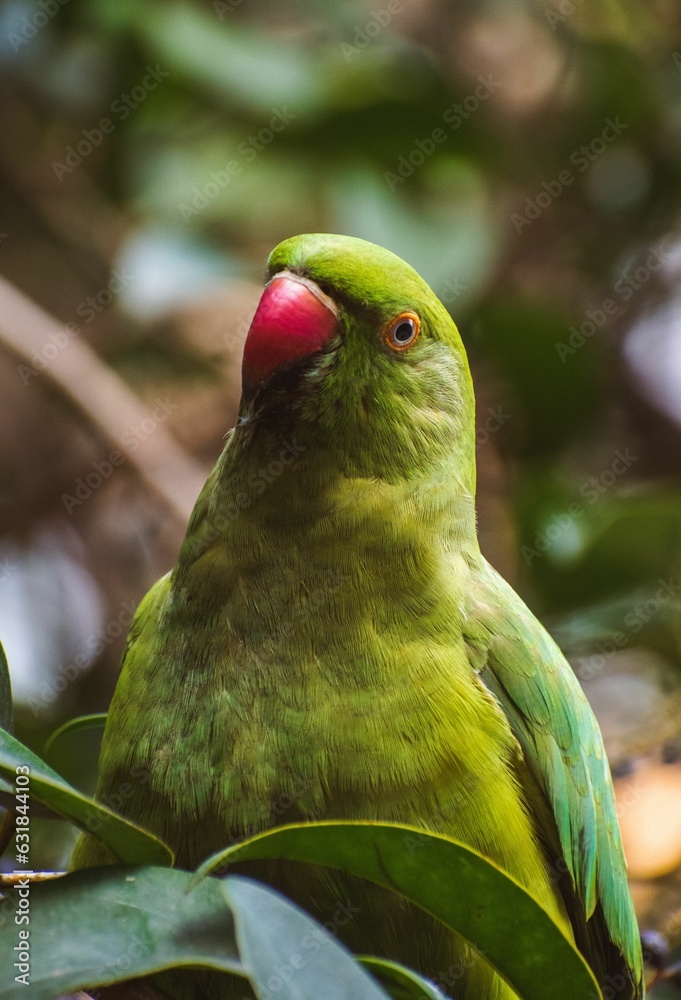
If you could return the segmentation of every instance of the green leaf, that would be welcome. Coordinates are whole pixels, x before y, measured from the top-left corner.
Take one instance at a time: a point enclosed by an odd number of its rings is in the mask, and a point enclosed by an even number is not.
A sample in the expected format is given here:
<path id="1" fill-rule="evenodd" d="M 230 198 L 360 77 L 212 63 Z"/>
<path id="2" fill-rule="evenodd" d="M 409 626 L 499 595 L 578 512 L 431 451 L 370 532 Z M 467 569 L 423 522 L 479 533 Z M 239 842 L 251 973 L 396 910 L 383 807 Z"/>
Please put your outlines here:
<path id="1" fill-rule="evenodd" d="M 398 963 L 370 956 L 358 956 L 361 962 L 384 986 L 390 994 L 392 1000 L 451 1000 L 445 994 L 440 991 L 434 983 L 410 969 Z"/>
<path id="2" fill-rule="evenodd" d="M 107 718 L 107 713 L 96 713 L 88 715 L 80 716 L 66 722 L 53 733 L 51 735 L 45 744 L 43 752 L 46 755 L 53 750 L 55 744 L 66 736 L 70 736 L 76 733 L 87 730 L 99 728 L 103 729 Z"/>
<path id="3" fill-rule="evenodd" d="M 0 969 L 13 969 L 22 928 L 30 932 L 30 989 L 9 975 L 3 983 L 3 1000 L 28 997 L 32 1000 L 47 1000 L 85 988 L 105 985 L 172 968 L 195 965 L 245 975 L 237 954 L 233 919 L 217 880 L 206 880 L 194 892 L 186 893 L 191 874 L 174 869 L 109 867 L 82 871 L 29 886 L 30 923 L 25 928 L 9 920 L 0 926 Z M 15 892 L 9 894 L 12 914 L 19 902 Z"/>
<path id="4" fill-rule="evenodd" d="M 8 664 L 3 646 L 0 642 L 0 726 L 9 732 L 13 732 L 13 709 L 11 683 Z"/>
<path id="5" fill-rule="evenodd" d="M 13 787 L 0 778 L 0 855 L 4 854 L 13 836 L 15 827 L 14 817 L 11 811 L 14 804 Z M 13 709 L 10 674 L 6 657 L 2 644 L 0 642 L 0 725 L 11 733 L 13 729 Z M 3 815 L 2 809 L 8 810 Z"/>
<path id="6" fill-rule="evenodd" d="M 576 997 L 601 996 L 594 977 L 576 949 L 540 905 L 514 880 L 477 852 L 448 838 L 400 824 L 331 821 L 275 828 L 211 857 L 197 870 L 196 879 L 229 862 L 257 859 L 285 859 L 311 862 L 351 872 L 402 894 L 460 934 L 485 958 L 524 1000 L 545 1000 L 547 983 L 551 983 L 552 1000 L 572 1000 Z"/>
<path id="7" fill-rule="evenodd" d="M 171 850 L 152 834 L 140 828 L 76 790 L 31 751 L 7 732 L 0 729 L 0 776 L 13 784 L 20 766 L 28 767 L 29 784 L 27 788 L 30 798 L 47 806 L 59 816 L 70 821 L 102 843 L 123 863 L 170 865 L 174 859 Z"/>
<path id="8" fill-rule="evenodd" d="M 250 879 L 233 876 L 223 881 L 223 891 L 234 915 L 239 953 L 245 965 L 257 996 L 263 1000 L 275 994 L 280 1000 L 376 1000 L 389 1000 L 388 996 L 356 961 L 350 952 L 320 925 L 274 890 Z"/>

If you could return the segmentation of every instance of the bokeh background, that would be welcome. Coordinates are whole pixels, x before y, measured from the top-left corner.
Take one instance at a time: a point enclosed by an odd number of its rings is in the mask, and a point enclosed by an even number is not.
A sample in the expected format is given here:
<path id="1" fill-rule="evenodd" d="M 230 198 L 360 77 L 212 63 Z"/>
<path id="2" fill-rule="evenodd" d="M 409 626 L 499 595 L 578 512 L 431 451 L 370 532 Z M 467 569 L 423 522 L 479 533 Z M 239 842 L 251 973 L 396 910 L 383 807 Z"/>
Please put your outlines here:
<path id="1" fill-rule="evenodd" d="M 675 0 L 578 0 L 475 2 L 455 0 L 140 2 L 133 0 L 11 0 L 0 5 L 0 621 L 13 679 L 18 735 L 40 752 L 49 733 L 74 714 L 107 710 L 127 628 L 143 592 L 173 564 L 190 509 L 237 410 L 241 345 L 259 294 L 268 251 L 283 238 L 304 231 L 340 232 L 379 242 L 404 257 L 428 280 L 455 317 L 471 356 L 478 397 L 479 522 L 483 549 L 563 645 L 601 721 L 616 782 L 625 843 L 640 920 L 681 946 L 681 300 L 681 9 Z M 91 789 L 97 754 L 96 735 L 86 732 L 56 748 L 52 763 L 76 783 Z M 44 866 L 64 865 L 71 834 L 46 821 L 39 834 Z"/>

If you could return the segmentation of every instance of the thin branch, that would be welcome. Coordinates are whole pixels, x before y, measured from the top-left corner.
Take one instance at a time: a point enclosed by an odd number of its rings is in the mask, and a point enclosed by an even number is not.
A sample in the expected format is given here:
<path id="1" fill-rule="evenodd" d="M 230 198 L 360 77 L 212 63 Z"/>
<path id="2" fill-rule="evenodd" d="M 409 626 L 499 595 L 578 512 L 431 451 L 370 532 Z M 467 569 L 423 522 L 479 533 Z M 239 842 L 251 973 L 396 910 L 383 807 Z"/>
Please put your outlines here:
<path id="1" fill-rule="evenodd" d="M 117 374 L 105 365 L 93 349 L 79 336 L 68 330 L 5 279 L 0 278 L 0 342 L 8 346 L 37 377 L 48 379 L 98 428 L 183 523 L 187 521 L 207 474 L 206 470 L 184 450 L 162 423 L 156 421 L 153 432 L 143 438 L 129 434 L 131 430 L 152 418 L 150 411 Z M 34 368 L 36 357 L 41 359 L 40 372 Z M 125 442 L 132 437 L 132 446 Z"/>
<path id="2" fill-rule="evenodd" d="M 59 878 L 68 873 L 64 871 L 51 872 L 47 870 L 42 872 L 10 873 L 4 873 L 0 874 L 0 886 L 5 886 L 10 887 L 18 883 L 25 884 L 26 880 L 32 883 L 37 883 Z"/>

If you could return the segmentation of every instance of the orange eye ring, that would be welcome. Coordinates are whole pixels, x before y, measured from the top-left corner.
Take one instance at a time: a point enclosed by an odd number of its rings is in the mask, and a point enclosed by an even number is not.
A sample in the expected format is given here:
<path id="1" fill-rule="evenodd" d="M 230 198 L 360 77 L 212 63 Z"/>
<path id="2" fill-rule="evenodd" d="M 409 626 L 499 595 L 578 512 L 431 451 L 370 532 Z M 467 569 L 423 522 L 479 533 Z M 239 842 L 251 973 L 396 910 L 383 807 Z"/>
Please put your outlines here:
<path id="1" fill-rule="evenodd" d="M 384 340 L 387 346 L 393 351 L 402 352 L 411 348 L 418 339 L 420 334 L 421 322 L 418 315 L 410 311 L 404 311 L 394 318 L 386 329 Z"/>

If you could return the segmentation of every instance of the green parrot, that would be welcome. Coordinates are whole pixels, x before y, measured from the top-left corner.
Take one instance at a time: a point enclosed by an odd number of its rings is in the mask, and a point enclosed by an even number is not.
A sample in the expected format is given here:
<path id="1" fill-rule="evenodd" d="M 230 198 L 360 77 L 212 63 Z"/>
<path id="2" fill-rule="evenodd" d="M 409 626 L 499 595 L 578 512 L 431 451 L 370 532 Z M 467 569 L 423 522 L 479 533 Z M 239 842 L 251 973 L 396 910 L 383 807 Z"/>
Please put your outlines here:
<path id="1" fill-rule="evenodd" d="M 476 533 L 474 391 L 465 351 L 454 321 L 426 283 L 395 254 L 360 239 L 317 233 L 284 240 L 269 257 L 268 280 L 245 342 L 239 418 L 194 508 L 176 566 L 145 596 L 134 619 L 103 739 L 97 796 L 172 845 L 180 867 L 191 868 L 231 842 L 281 823 L 329 819 L 401 821 L 451 836 L 489 857 L 522 884 L 576 942 L 609 998 L 643 998 L 641 949 L 617 823 L 612 784 L 599 728 L 574 674 L 555 643 L 513 590 L 482 557 Z M 339 935 L 352 949 L 403 961 L 436 981 L 457 1000 L 509 1000 L 516 994 L 464 941 L 418 909 L 381 887 L 315 866 L 263 862 L 243 870 L 266 879 L 323 920 L 348 903 Z M 214 974 L 187 973 L 197 985 L 182 996 L 244 997 L 244 983 Z M 111 863 L 105 849 L 85 835 L 76 845 L 72 868 Z"/>

